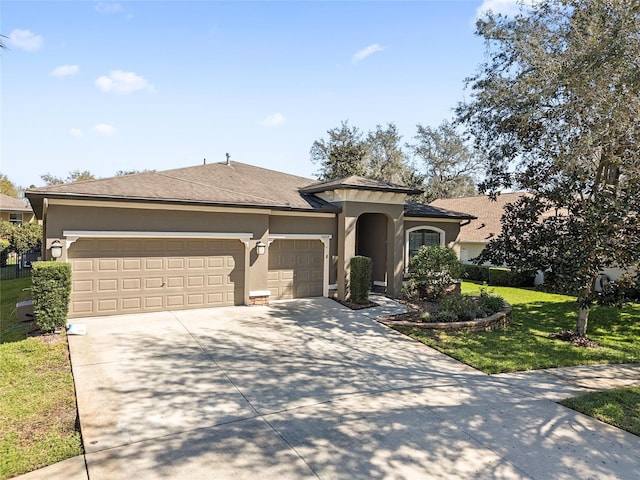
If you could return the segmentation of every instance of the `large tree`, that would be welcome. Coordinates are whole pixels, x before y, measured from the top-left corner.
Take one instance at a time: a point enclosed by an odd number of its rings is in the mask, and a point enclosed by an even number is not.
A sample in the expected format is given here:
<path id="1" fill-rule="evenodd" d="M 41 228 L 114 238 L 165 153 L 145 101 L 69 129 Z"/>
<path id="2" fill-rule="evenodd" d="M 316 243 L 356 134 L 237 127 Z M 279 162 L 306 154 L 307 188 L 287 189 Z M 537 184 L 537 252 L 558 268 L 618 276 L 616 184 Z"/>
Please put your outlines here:
<path id="1" fill-rule="evenodd" d="M 367 172 L 366 158 L 367 154 L 367 146 L 362 134 L 358 128 L 349 126 L 348 121 L 343 121 L 339 127 L 327 131 L 328 139 L 315 140 L 311 148 L 310 153 L 312 162 L 321 166 L 318 175 L 319 179 L 325 181 L 342 178 L 354 175 L 365 176 Z"/>
<path id="2" fill-rule="evenodd" d="M 6 174 L 0 174 L 0 193 L 16 198 L 20 198 L 19 189 L 7 176 Z"/>
<path id="3" fill-rule="evenodd" d="M 505 211 L 502 234 L 488 245 L 483 259 L 514 266 L 550 271 L 549 277 L 578 292 L 577 334 L 586 335 L 590 307 L 598 295 L 595 288 L 599 273 L 606 267 L 637 265 L 640 246 L 640 0 L 541 0 L 512 17 L 489 14 L 477 22 L 477 33 L 486 40 L 488 61 L 468 81 L 472 94 L 469 102 L 459 105 L 457 111 L 459 118 L 476 138 L 477 146 L 486 153 L 486 179 L 481 185 L 482 190 L 494 194 L 504 188 L 524 189 L 532 193 Z"/>
<path id="4" fill-rule="evenodd" d="M 426 180 L 424 187 L 425 191 L 422 199 L 429 202 L 439 198 L 449 198 L 476 195 L 476 182 L 474 177 L 480 167 L 480 157 L 466 143 L 462 135 L 456 131 L 455 127 L 445 120 L 437 128 L 417 126 L 417 134 L 414 138 L 416 143 L 409 146 L 423 168 Z"/>
<path id="5" fill-rule="evenodd" d="M 53 185 L 57 185 L 67 183 L 85 181 L 97 179 L 91 172 L 86 170 L 85 171 L 75 170 L 70 172 L 66 178 L 57 177 L 49 173 L 41 175 L 41 179 L 45 182 L 47 186 Z"/>
<path id="6" fill-rule="evenodd" d="M 366 163 L 367 167 L 367 176 L 374 179 L 414 187 L 420 186 L 424 180 L 424 176 L 416 172 L 408 156 L 403 149 L 402 138 L 394 123 L 388 123 L 385 129 L 379 124 L 375 130 L 368 133 L 365 140 L 367 147 Z"/>

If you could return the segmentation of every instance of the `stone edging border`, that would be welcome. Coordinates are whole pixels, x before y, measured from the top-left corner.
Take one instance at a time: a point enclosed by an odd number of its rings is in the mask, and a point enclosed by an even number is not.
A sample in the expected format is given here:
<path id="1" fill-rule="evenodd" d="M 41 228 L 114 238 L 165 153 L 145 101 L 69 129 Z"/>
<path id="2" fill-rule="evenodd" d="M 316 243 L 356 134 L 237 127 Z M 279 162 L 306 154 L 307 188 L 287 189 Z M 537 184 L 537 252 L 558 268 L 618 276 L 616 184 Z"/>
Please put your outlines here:
<path id="1" fill-rule="evenodd" d="M 377 319 L 378 322 L 388 326 L 409 326 L 427 330 L 454 331 L 467 331 L 471 332 L 488 331 L 505 328 L 511 323 L 512 317 L 512 309 L 511 305 L 505 303 L 504 309 L 488 317 L 469 321 L 455 322 L 413 322 L 402 320 L 393 320 L 393 316 L 387 317 L 382 317 Z"/>

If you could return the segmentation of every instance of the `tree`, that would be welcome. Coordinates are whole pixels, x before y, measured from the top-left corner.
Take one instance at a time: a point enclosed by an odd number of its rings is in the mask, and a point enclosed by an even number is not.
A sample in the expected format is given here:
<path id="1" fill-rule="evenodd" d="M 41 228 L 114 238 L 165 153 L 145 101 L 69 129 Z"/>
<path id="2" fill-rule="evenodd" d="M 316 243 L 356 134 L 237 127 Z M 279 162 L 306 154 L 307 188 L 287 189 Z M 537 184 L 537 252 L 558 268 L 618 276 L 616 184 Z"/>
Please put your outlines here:
<path id="1" fill-rule="evenodd" d="M 57 177 L 49 173 L 41 175 L 41 179 L 45 182 L 47 186 L 56 185 L 67 183 L 78 182 L 82 181 L 95 180 L 96 178 L 91 172 L 86 170 L 84 171 L 75 170 L 70 172 L 66 178 Z"/>
<path id="2" fill-rule="evenodd" d="M 367 147 L 367 176 L 374 179 L 414 187 L 421 185 L 425 178 L 418 174 L 409 162 L 408 155 L 402 150 L 402 137 L 398 132 L 395 123 L 388 123 L 385 130 L 381 125 L 377 125 L 375 131 L 370 131 L 365 140 Z"/>
<path id="3" fill-rule="evenodd" d="M 409 146 L 413 152 L 422 162 L 426 179 L 425 192 L 422 197 L 423 201 L 430 202 L 438 198 L 450 198 L 475 195 L 476 191 L 474 176 L 481 165 L 481 158 L 476 154 L 466 144 L 463 137 L 456 131 L 454 126 L 445 120 L 438 128 L 424 127 L 418 123 L 417 128 L 416 143 Z"/>
<path id="4" fill-rule="evenodd" d="M 325 181 L 342 178 L 354 175 L 365 176 L 367 172 L 366 158 L 367 154 L 367 146 L 359 129 L 348 125 L 348 121 L 343 121 L 339 127 L 327 131 L 329 138 L 314 141 L 310 151 L 311 161 L 315 164 L 320 164 L 321 169 L 318 173 L 318 179 Z"/>
<path id="5" fill-rule="evenodd" d="M 136 174 L 140 173 L 155 172 L 155 170 L 151 170 L 147 169 L 141 170 L 132 169 L 130 170 L 122 170 L 116 171 L 115 175 L 118 176 L 123 176 Z"/>
<path id="6" fill-rule="evenodd" d="M 8 178 L 6 174 L 0 174 L 0 192 L 6 195 L 16 198 L 20 198 L 19 192 L 19 188 Z"/>
<path id="7" fill-rule="evenodd" d="M 0 238 L 8 240 L 9 244 L 8 250 L 21 254 L 33 249 L 38 250 L 41 245 L 43 234 L 41 225 L 35 222 L 15 225 L 3 220 L 0 223 Z"/>
<path id="8" fill-rule="evenodd" d="M 577 335 L 586 335 L 590 307 L 598 296 L 595 287 L 599 273 L 604 267 L 637 265 L 640 248 L 640 91 L 640 0 L 542 0 L 511 18 L 490 14 L 477 22 L 477 33 L 487 41 L 488 59 L 468 81 L 472 92 L 471 100 L 457 107 L 458 118 L 476 138 L 476 146 L 486 152 L 486 178 L 480 189 L 494 195 L 502 188 L 524 189 L 531 193 L 505 211 L 502 234 L 489 244 L 480 260 L 548 271 L 552 278 L 577 292 L 578 310 Z"/>

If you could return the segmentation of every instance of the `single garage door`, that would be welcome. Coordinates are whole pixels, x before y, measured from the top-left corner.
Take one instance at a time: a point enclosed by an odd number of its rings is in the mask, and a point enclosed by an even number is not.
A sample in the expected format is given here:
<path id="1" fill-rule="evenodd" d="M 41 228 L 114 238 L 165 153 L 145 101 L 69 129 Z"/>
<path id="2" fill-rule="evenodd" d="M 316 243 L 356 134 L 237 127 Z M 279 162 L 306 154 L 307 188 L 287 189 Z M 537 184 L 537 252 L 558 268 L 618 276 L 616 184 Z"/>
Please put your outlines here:
<path id="1" fill-rule="evenodd" d="M 243 303 L 244 273 L 244 245 L 238 240 L 186 239 L 80 239 L 70 246 L 69 258 L 72 265 L 72 287 L 70 317 L 92 316 L 234 305 Z"/>
<path id="2" fill-rule="evenodd" d="M 269 249 L 268 286 L 270 293 L 270 299 L 285 299 L 323 296 L 324 246 L 320 240 L 288 240 L 280 239 L 274 240 Z"/>

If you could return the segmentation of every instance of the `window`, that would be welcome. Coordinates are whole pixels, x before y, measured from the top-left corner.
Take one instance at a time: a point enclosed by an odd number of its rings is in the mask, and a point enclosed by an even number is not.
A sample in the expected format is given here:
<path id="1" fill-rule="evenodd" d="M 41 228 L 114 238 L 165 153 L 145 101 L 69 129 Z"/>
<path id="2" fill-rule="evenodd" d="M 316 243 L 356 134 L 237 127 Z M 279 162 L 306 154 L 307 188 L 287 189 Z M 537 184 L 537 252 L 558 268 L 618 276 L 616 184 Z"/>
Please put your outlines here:
<path id="1" fill-rule="evenodd" d="M 433 226 L 424 226 L 418 226 L 408 229 L 405 233 L 405 272 L 408 267 L 409 261 L 418 251 L 423 245 L 432 246 L 445 246 L 445 231 Z"/>
<path id="2" fill-rule="evenodd" d="M 23 214 L 21 213 L 9 213 L 9 222 L 16 225 L 22 225 L 23 221 Z"/>
<path id="3" fill-rule="evenodd" d="M 440 239 L 440 233 L 435 231 L 427 230 L 423 229 L 421 230 L 417 230 L 409 233 L 409 258 L 412 258 L 418 251 L 422 246 L 438 246 L 441 244 Z"/>

